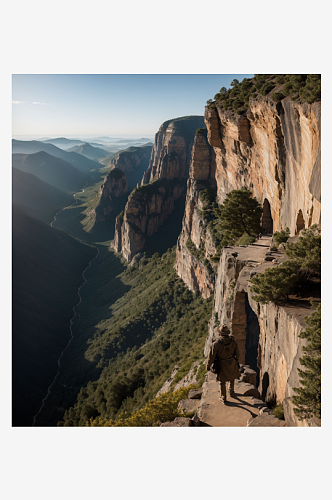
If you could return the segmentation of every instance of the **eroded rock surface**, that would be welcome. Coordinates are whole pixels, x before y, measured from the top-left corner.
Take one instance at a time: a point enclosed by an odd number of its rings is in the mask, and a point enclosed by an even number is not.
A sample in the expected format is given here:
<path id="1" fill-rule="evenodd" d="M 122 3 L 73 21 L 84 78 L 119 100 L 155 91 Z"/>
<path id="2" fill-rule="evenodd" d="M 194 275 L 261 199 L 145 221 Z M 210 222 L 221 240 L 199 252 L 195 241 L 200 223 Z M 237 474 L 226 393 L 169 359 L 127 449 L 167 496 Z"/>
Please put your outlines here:
<path id="1" fill-rule="evenodd" d="M 117 251 L 120 251 L 126 260 L 130 261 L 134 255 L 144 249 L 145 238 L 157 232 L 165 220 L 174 210 L 176 201 L 185 194 L 192 148 L 196 129 L 204 125 L 203 117 L 185 117 L 180 119 L 171 120 L 163 124 L 156 135 L 149 166 L 143 177 L 141 185 L 130 194 L 122 219 L 116 221 L 115 234 L 114 240 L 111 246 Z"/>
<path id="2" fill-rule="evenodd" d="M 98 205 L 95 211 L 96 213 L 96 223 L 104 222 L 106 217 L 112 213 L 117 206 L 116 202 L 122 198 L 124 201 L 128 191 L 128 184 L 125 173 L 118 169 L 112 169 L 106 176 L 103 183 L 100 188 L 99 193 L 100 200 Z"/>
<path id="3" fill-rule="evenodd" d="M 246 116 L 234 115 L 219 108 L 206 108 L 205 119 L 208 132 L 208 139 L 215 152 L 217 189 L 219 202 L 223 201 L 227 193 L 234 189 L 240 189 L 243 185 L 252 190 L 255 197 L 263 204 L 265 199 L 269 202 L 273 223 L 273 231 L 283 228 L 289 227 L 292 235 L 297 232 L 297 220 L 301 212 L 306 227 L 320 222 L 320 136 L 321 108 L 320 102 L 301 105 L 287 98 L 275 104 L 269 97 L 260 96 L 255 99 L 250 98 Z"/>

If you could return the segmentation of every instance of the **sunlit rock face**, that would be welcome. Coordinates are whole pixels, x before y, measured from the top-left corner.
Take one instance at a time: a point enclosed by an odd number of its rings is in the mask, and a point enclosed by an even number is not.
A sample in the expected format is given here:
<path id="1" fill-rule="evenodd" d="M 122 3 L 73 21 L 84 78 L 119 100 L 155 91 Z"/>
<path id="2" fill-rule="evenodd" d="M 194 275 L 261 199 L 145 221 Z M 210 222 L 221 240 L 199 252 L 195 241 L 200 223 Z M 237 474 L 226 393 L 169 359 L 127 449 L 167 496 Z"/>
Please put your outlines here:
<path id="1" fill-rule="evenodd" d="M 186 284 L 190 290 L 199 290 L 204 298 L 208 297 L 213 293 L 214 285 L 214 278 L 212 265 L 208 258 L 216 253 L 216 248 L 206 222 L 200 215 L 200 211 L 204 207 L 199 195 L 200 191 L 209 188 L 213 190 L 216 188 L 215 176 L 215 157 L 213 149 L 207 142 L 206 130 L 196 136 L 192 152 L 191 164 L 190 164 L 185 211 L 182 226 L 182 230 L 177 242 L 176 257 L 175 267 L 178 274 Z M 187 244 L 189 239 L 197 250 L 201 250 L 202 257 L 198 258 L 195 251 L 195 254 Z"/>
<path id="2" fill-rule="evenodd" d="M 125 173 L 118 169 L 114 169 L 107 174 L 102 185 L 101 186 L 99 192 L 99 203 L 95 210 L 96 214 L 95 220 L 97 224 L 105 221 L 105 218 L 109 215 L 114 211 L 114 205 L 115 199 L 123 196 L 128 193 L 128 184 Z"/>
<path id="3" fill-rule="evenodd" d="M 192 149 L 196 130 L 204 125 L 203 117 L 196 117 L 192 116 L 168 121 L 163 124 L 156 135 L 149 166 L 143 177 L 141 185 L 130 194 L 122 220 L 116 222 L 114 241 L 111 246 L 123 255 L 126 260 L 130 261 L 135 254 L 143 250 L 146 236 L 150 236 L 159 230 L 165 220 L 173 211 L 177 200 L 185 194 Z"/>
<path id="4" fill-rule="evenodd" d="M 176 268 L 178 274 L 191 290 L 198 290 L 206 297 L 213 293 L 214 282 L 208 262 L 215 268 L 211 259 L 216 250 L 211 234 L 204 220 L 200 215 L 203 206 L 198 193 L 208 187 L 216 190 L 218 202 L 222 203 L 228 193 L 234 189 L 239 189 L 244 186 L 250 189 L 259 202 L 263 205 L 263 215 L 262 224 L 268 233 L 289 227 L 291 234 L 296 234 L 302 229 L 320 221 L 320 103 L 300 105 L 286 98 L 277 104 L 267 98 L 250 99 L 247 115 L 239 115 L 216 108 L 206 108 L 205 119 L 208 134 L 202 133 L 196 136 L 191 159 L 185 212 L 182 229 L 177 245 Z M 187 244 L 189 238 L 198 250 L 203 249 L 199 256 L 195 249 L 190 252 Z"/>
<path id="5" fill-rule="evenodd" d="M 205 119 L 208 132 L 208 141 L 214 150 L 216 159 L 216 177 L 218 198 L 221 203 L 229 191 L 245 186 L 250 189 L 261 204 L 266 200 L 266 206 L 270 209 L 274 231 L 289 227 L 292 235 L 299 231 L 299 221 L 301 228 L 320 222 L 320 138 L 321 107 L 319 102 L 311 104 L 299 104 L 288 98 L 276 103 L 263 96 L 250 100 L 246 115 L 236 115 L 217 108 L 206 108 Z"/>

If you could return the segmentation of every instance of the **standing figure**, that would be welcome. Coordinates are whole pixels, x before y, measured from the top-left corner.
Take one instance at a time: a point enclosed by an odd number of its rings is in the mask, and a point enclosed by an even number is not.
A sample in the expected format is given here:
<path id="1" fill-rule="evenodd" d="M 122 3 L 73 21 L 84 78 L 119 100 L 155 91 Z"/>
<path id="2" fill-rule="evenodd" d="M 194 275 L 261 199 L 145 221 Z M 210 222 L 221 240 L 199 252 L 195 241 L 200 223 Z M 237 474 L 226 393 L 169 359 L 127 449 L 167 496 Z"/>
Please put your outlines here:
<path id="1" fill-rule="evenodd" d="M 225 405 L 227 401 L 226 396 L 226 381 L 230 381 L 229 394 L 231 398 L 234 394 L 234 380 L 240 377 L 240 371 L 238 366 L 239 350 L 236 340 L 231 334 L 227 325 L 223 325 L 217 328 L 220 338 L 213 343 L 210 350 L 207 361 L 207 370 L 209 371 L 211 366 L 217 355 L 220 360 L 220 370 L 217 375 L 217 379 L 220 383 L 220 389 L 221 395 L 219 399 Z"/>

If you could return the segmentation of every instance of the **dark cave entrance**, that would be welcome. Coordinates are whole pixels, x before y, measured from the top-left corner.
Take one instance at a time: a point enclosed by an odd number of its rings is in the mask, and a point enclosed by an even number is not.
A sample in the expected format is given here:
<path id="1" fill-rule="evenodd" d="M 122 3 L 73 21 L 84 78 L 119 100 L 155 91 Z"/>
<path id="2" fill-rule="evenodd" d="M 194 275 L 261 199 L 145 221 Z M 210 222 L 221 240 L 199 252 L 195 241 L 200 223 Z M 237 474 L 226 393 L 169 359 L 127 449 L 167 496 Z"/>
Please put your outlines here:
<path id="1" fill-rule="evenodd" d="M 269 202 L 265 197 L 263 205 L 263 210 L 262 221 L 261 223 L 265 233 L 272 234 L 273 232 L 273 220 L 272 218 L 270 204 Z"/>
<path id="2" fill-rule="evenodd" d="M 301 208 L 297 216 L 296 225 L 296 234 L 298 234 L 301 230 L 305 228 L 305 224 L 303 214 Z"/>
<path id="3" fill-rule="evenodd" d="M 233 312 L 232 325 L 232 333 L 238 344 L 240 353 L 239 363 L 248 365 L 257 372 L 257 376 L 256 382 L 258 387 L 259 383 L 258 353 L 260 330 L 257 316 L 251 307 L 248 300 L 248 293 L 241 291 L 236 293 Z"/>
<path id="4" fill-rule="evenodd" d="M 257 375 L 257 388 L 259 385 L 259 376 L 260 372 L 258 366 L 258 349 L 259 343 L 260 329 L 257 315 L 255 313 L 251 307 L 248 300 L 248 296 L 246 292 L 245 297 L 246 326 L 246 342 L 245 347 L 246 351 L 245 358 L 245 364 L 249 364 L 252 369 L 256 371 Z"/>

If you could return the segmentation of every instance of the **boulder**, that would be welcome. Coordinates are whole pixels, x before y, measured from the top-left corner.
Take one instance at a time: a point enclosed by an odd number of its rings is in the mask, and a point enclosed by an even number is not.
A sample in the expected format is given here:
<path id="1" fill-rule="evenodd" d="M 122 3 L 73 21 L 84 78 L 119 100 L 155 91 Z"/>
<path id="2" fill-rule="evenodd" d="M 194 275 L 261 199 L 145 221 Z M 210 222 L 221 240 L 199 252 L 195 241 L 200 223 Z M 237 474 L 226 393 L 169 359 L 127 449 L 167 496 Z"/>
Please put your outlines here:
<path id="1" fill-rule="evenodd" d="M 200 399 L 202 395 L 203 391 L 203 389 L 194 389 L 190 390 L 188 395 L 188 399 Z"/>
<path id="2" fill-rule="evenodd" d="M 160 427 L 189 427 L 194 426 L 193 422 L 190 418 L 180 417 L 176 417 L 174 421 L 170 422 L 165 422 L 161 424 L 160 423 Z"/>
<path id="3" fill-rule="evenodd" d="M 252 397 L 257 398 L 259 397 L 259 393 L 257 388 L 253 385 L 249 383 L 235 380 L 235 393 L 240 395 L 247 396 L 254 396 Z"/>
<path id="4" fill-rule="evenodd" d="M 257 417 L 248 419 L 247 427 L 285 427 L 287 426 L 285 420 L 281 420 L 279 419 L 273 415 L 267 412 L 261 412 Z"/>
<path id="5" fill-rule="evenodd" d="M 198 399 L 182 399 L 178 404 L 178 411 L 182 413 L 191 413 L 197 409 L 200 403 L 200 400 Z"/>
<path id="6" fill-rule="evenodd" d="M 257 374 L 255 370 L 251 369 L 248 365 L 243 365 L 245 366 L 241 367 L 241 372 L 240 381 L 248 383 L 256 387 L 256 382 Z"/>

